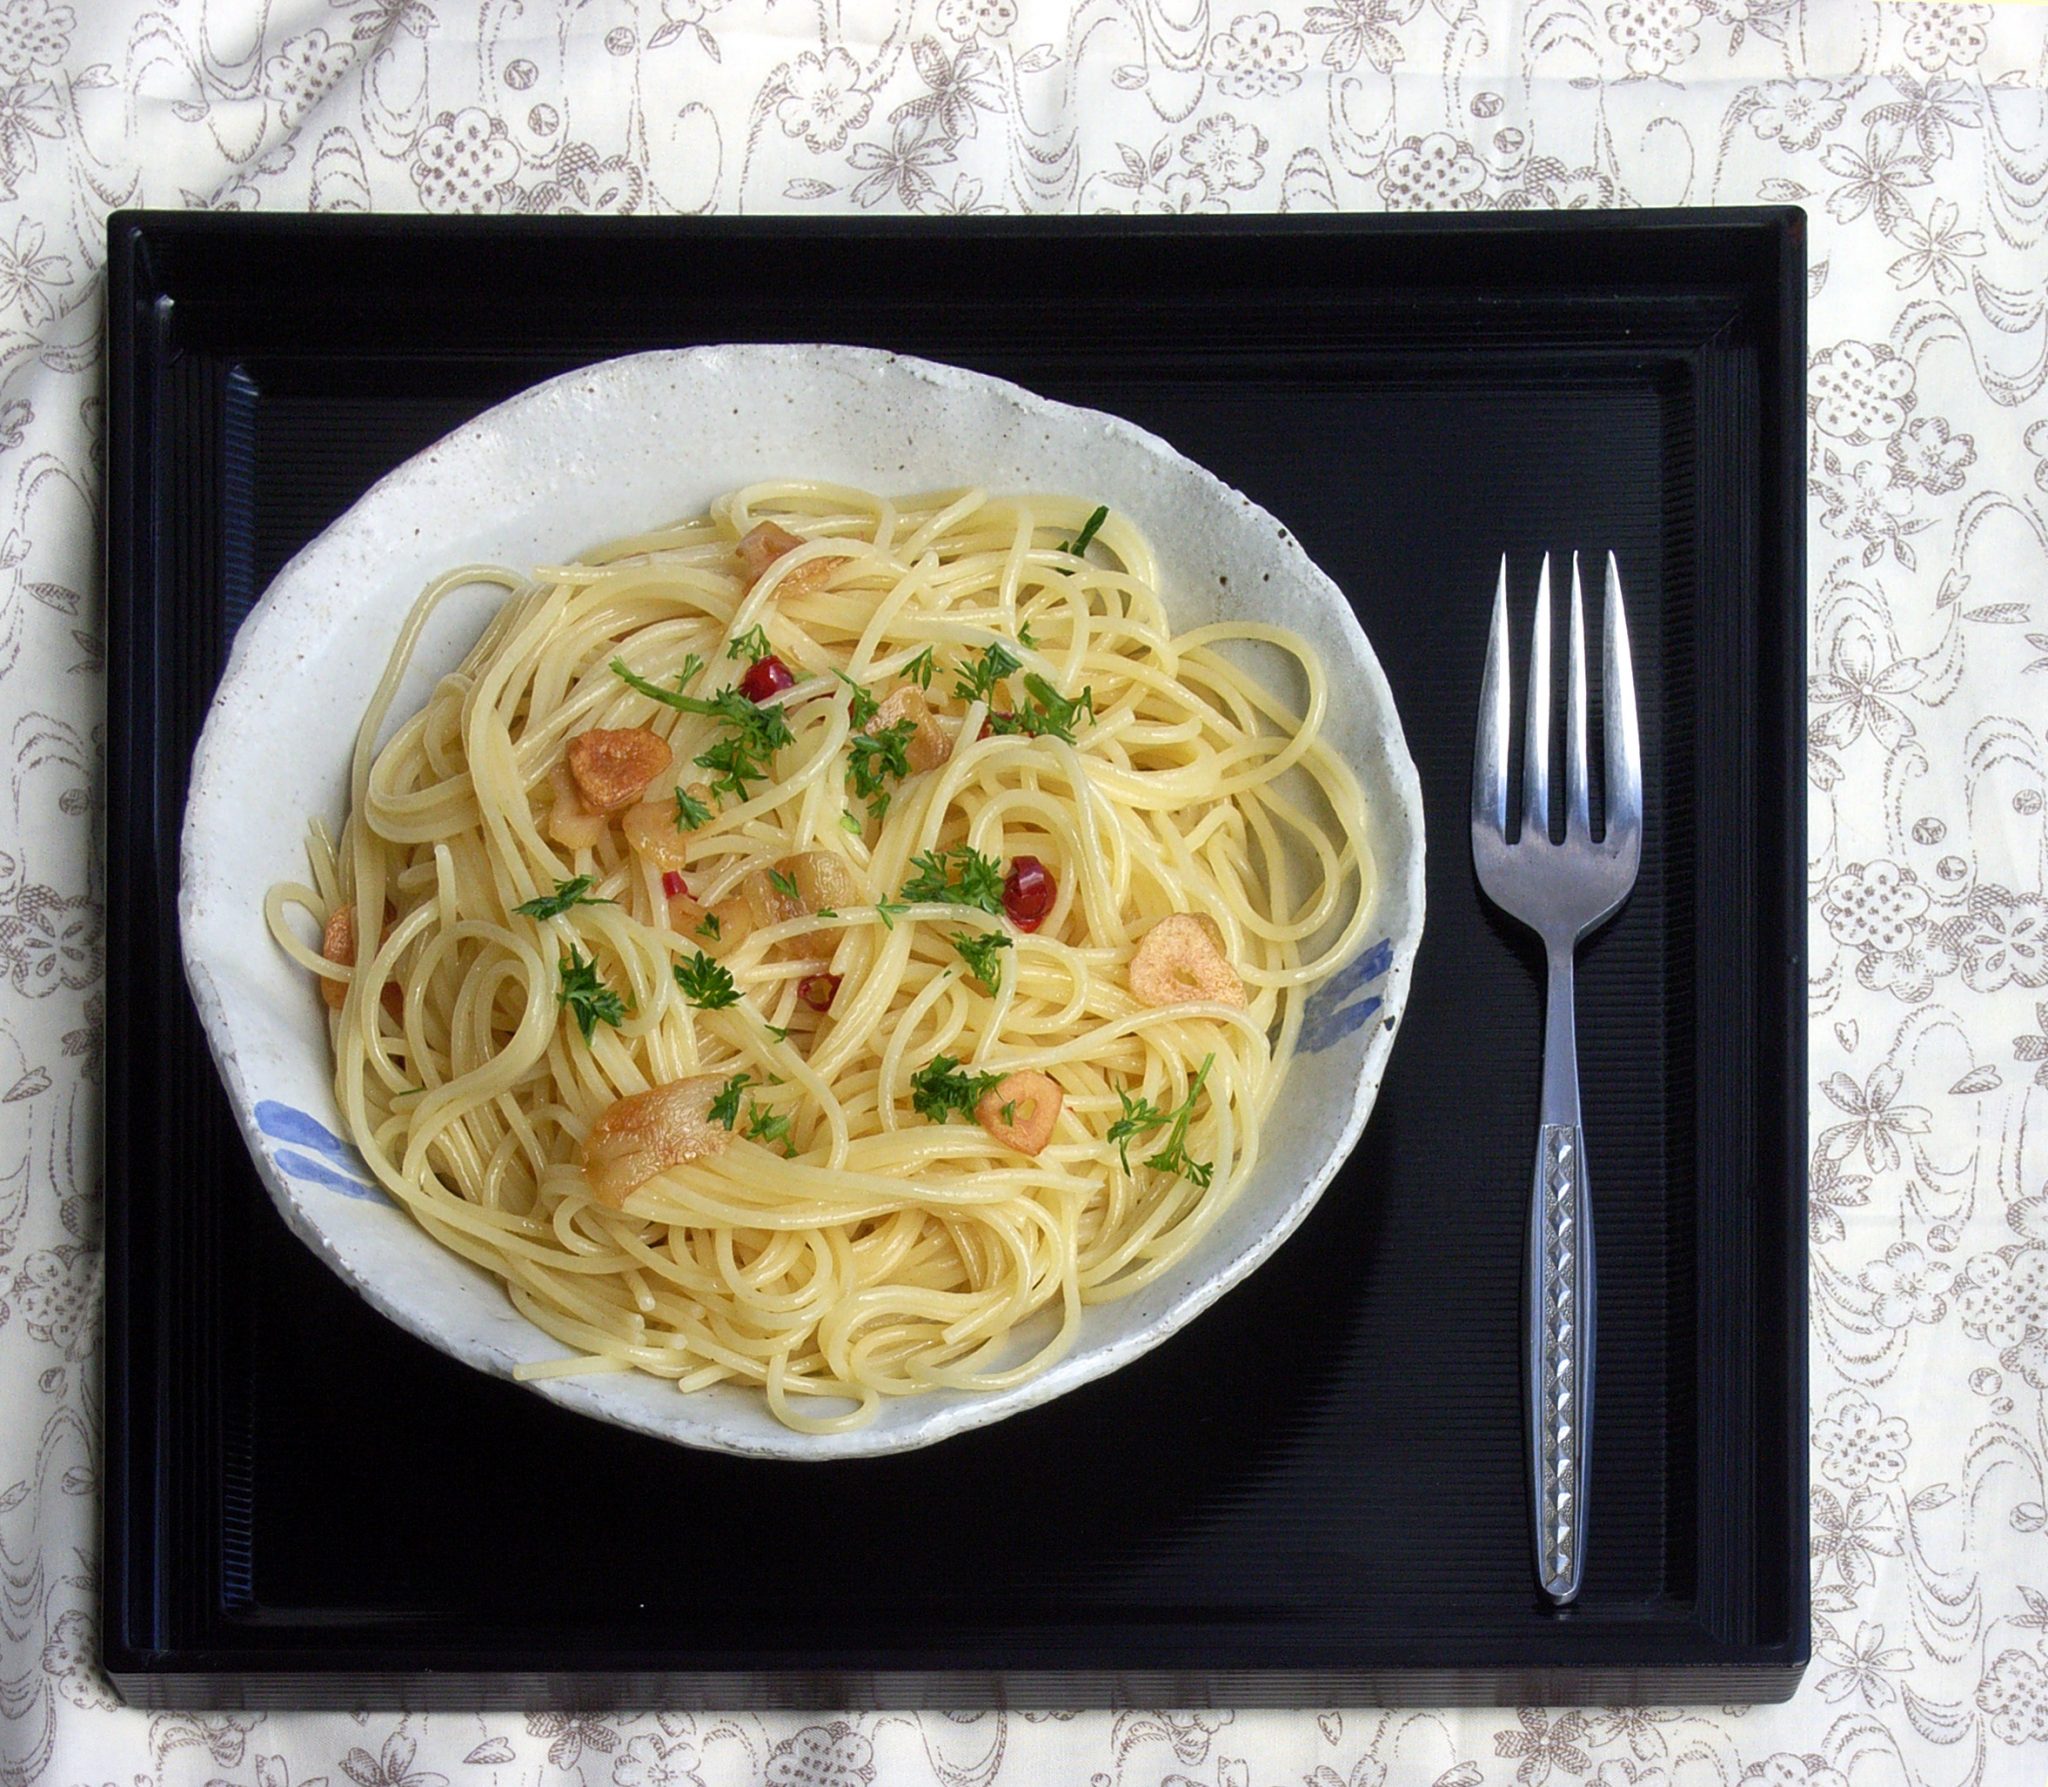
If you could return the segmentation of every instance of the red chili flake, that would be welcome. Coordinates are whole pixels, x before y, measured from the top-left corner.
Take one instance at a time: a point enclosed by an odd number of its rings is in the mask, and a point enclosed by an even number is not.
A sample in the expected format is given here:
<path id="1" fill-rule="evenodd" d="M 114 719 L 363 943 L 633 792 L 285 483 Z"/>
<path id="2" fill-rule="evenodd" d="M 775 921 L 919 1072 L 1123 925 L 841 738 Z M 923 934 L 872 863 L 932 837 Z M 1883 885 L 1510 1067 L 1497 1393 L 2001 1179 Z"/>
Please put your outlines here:
<path id="1" fill-rule="evenodd" d="M 777 655 L 769 654 L 752 664 L 740 680 L 738 687 L 745 697 L 758 704 L 795 685 L 795 676 Z"/>
<path id="2" fill-rule="evenodd" d="M 841 977 L 831 973 L 819 973 L 800 978 L 797 989 L 798 997 L 813 1010 L 825 1012 L 830 1009 L 839 987 Z"/>
<path id="3" fill-rule="evenodd" d="M 1002 900 L 1005 914 L 1018 929 L 1027 932 L 1035 931 L 1053 907 L 1057 894 L 1057 884 L 1051 873 L 1036 856 L 1025 855 L 1014 858 L 1003 887 Z"/>
<path id="4" fill-rule="evenodd" d="M 662 879 L 663 893 L 669 898 L 688 895 L 688 889 L 683 875 L 679 871 L 670 870 L 664 872 Z"/>

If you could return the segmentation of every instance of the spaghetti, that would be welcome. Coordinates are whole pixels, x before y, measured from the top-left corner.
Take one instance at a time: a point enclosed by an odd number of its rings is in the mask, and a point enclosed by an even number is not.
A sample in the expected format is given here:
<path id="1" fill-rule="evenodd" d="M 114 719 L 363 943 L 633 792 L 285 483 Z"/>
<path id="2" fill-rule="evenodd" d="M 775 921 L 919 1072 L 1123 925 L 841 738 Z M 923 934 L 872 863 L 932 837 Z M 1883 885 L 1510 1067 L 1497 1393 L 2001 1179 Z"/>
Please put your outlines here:
<path id="1" fill-rule="evenodd" d="M 270 890 L 270 929 L 329 996 L 338 1108 L 376 1178 L 440 1242 L 503 1280 L 517 1308 L 571 1351 L 522 1375 L 641 1369 L 693 1391 L 722 1381 L 758 1386 L 781 1422 L 814 1433 L 860 1425 L 887 1395 L 1004 1388 L 1046 1368 L 1072 1344 L 1085 1307 L 1143 1287 L 1183 1259 L 1255 1168 L 1311 988 L 1358 949 L 1373 896 L 1361 788 L 1322 735 L 1330 690 L 1313 651 L 1285 629 L 1235 622 L 1171 631 L 1150 546 L 1128 521 L 1070 500 L 958 492 L 901 501 L 794 482 L 741 489 L 704 516 L 530 575 L 468 566 L 438 579 L 416 601 L 361 725 L 339 840 L 313 825 L 310 882 Z M 423 708 L 376 744 L 428 617 L 452 590 L 501 584 L 504 605 Z M 1272 646 L 1295 659 L 1307 695 L 1298 713 L 1242 667 L 1249 651 Z M 318 949 L 297 933 L 295 908 L 324 927 Z"/>

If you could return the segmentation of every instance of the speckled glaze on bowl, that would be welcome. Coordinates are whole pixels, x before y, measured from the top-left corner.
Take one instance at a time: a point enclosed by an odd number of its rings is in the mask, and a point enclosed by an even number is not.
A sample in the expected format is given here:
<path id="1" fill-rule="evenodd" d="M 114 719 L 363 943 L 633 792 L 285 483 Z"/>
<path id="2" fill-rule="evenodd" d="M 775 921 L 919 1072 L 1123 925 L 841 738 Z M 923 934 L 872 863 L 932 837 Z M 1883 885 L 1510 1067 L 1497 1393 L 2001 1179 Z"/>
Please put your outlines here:
<path id="1" fill-rule="evenodd" d="M 1345 599 L 1272 516 L 1150 434 L 1105 414 L 1052 403 L 1000 380 L 879 351 L 816 345 L 732 345 L 636 355 L 554 378 L 492 409 L 393 471 L 286 566 L 240 631 L 197 749 L 182 841 L 180 918 L 187 977 L 249 1149 L 286 1223 L 376 1309 L 458 1360 L 501 1376 L 564 1350 L 514 1311 L 498 1282 L 439 1246 L 384 1194 L 340 1130 L 323 1008 L 308 978 L 273 945 L 261 914 L 268 886 L 303 877 L 307 817 L 341 818 L 353 736 L 408 604 L 431 576 L 466 561 L 533 567 L 682 515 L 749 481 L 802 475 L 896 493 L 972 485 L 1084 495 L 1136 520 L 1159 550 L 1164 595 L 1178 629 L 1238 615 L 1291 626 L 1317 646 L 1336 690 L 1328 736 L 1362 779 L 1379 876 L 1370 949 L 1313 994 L 1285 1095 L 1287 1121 L 1268 1126 L 1265 1158 L 1215 1227 L 1171 1275 L 1129 1298 L 1088 1310 L 1077 1346 L 1040 1378 L 996 1395 L 943 1392 L 886 1402 L 872 1424 L 851 1433 L 807 1437 L 780 1427 L 755 1391 L 727 1385 L 688 1396 L 641 1374 L 545 1380 L 530 1387 L 571 1409 L 684 1444 L 751 1456 L 815 1460 L 905 1451 L 1023 1411 L 1117 1368 L 1156 1346 L 1255 1269 L 1299 1224 L 1357 1141 L 1382 1079 L 1425 916 L 1421 793 L 1385 678 Z M 408 716 L 466 648 L 501 595 L 483 591 L 442 606 L 392 711 Z"/>

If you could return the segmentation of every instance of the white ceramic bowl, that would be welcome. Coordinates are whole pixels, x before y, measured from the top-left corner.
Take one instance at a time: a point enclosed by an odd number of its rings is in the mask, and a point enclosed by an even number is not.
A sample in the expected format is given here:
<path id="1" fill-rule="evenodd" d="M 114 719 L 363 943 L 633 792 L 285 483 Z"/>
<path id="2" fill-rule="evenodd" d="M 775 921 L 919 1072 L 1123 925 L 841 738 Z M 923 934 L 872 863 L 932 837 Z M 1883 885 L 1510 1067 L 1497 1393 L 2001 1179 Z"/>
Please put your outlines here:
<path id="1" fill-rule="evenodd" d="M 392 472 L 286 566 L 240 631 L 197 749 L 182 844 L 180 916 L 187 977 L 248 1146 L 285 1221 L 347 1282 L 399 1325 L 468 1364 L 501 1375 L 564 1350 L 515 1312 L 497 1282 L 439 1246 L 383 1194 L 339 1130 L 324 1010 L 308 977 L 273 945 L 261 914 L 267 887 L 304 876 L 303 835 L 310 814 L 340 822 L 352 737 L 408 605 L 430 576 L 465 561 L 532 567 L 684 514 L 749 481 L 797 474 L 898 493 L 967 485 L 1085 495 L 1137 521 L 1160 551 L 1165 597 L 1179 629 L 1242 613 L 1294 627 L 1320 650 L 1337 690 L 1329 734 L 1367 790 L 1379 881 L 1370 949 L 1311 997 L 1303 1045 L 1258 1171 L 1198 1248 L 1172 1274 L 1130 1298 L 1090 1310 L 1074 1350 L 1037 1380 L 995 1396 L 947 1392 L 890 1401 L 866 1428 L 813 1438 L 780 1427 L 755 1392 L 730 1386 L 686 1396 L 645 1375 L 543 1380 L 532 1388 L 566 1407 L 682 1443 L 746 1455 L 816 1460 L 903 1451 L 1009 1416 L 1111 1371 L 1154 1347 L 1245 1277 L 1298 1225 L 1357 1141 L 1385 1069 L 1422 929 L 1424 837 L 1419 787 L 1385 678 L 1345 599 L 1270 515 L 1150 434 L 1108 415 L 1052 403 L 1000 380 L 881 352 L 836 346 L 735 345 L 641 354 L 552 379 L 489 411 Z M 443 606 L 393 712 L 408 716 L 473 639 L 497 593 Z"/>

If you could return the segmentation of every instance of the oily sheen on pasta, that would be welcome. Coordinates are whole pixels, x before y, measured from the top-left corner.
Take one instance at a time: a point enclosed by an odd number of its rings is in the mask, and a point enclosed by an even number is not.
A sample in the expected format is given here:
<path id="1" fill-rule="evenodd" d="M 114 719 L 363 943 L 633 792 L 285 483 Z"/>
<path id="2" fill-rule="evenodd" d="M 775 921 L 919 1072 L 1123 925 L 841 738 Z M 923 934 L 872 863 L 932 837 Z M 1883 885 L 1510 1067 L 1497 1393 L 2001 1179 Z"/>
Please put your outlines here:
<path id="1" fill-rule="evenodd" d="M 1171 630 L 1150 545 L 1126 519 L 1078 499 L 957 492 L 899 500 L 793 482 L 742 489 L 698 518 L 532 573 L 461 567 L 420 595 L 360 728 L 339 839 L 314 824 L 311 883 L 272 889 L 269 925 L 328 997 L 339 1110 L 377 1179 L 440 1242 L 502 1279 L 515 1305 L 567 1351 L 525 1375 L 640 1369 L 691 1391 L 724 1382 L 758 1387 L 781 1422 L 817 1433 L 861 1424 L 884 1396 L 1008 1387 L 1058 1359 L 1090 1304 L 1125 1295 L 1174 1268 L 1252 1172 L 1280 1096 L 1307 992 L 1361 945 L 1373 893 L 1360 786 L 1322 736 L 1330 690 L 1316 656 L 1291 632 L 1246 621 Z M 506 600 L 466 658 L 394 732 L 389 710 L 428 616 L 451 590 L 501 584 Z"/>

